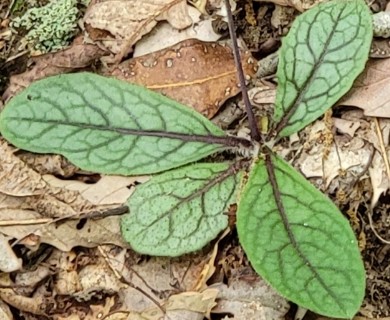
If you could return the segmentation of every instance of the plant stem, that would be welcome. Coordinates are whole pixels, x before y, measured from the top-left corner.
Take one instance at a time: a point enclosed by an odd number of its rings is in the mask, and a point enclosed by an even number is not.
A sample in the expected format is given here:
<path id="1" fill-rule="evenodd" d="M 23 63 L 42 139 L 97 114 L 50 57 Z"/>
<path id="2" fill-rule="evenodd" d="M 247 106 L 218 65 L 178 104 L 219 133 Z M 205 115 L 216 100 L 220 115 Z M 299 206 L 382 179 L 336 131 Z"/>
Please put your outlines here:
<path id="1" fill-rule="evenodd" d="M 248 95 L 246 87 L 245 79 L 242 66 L 239 50 L 237 42 L 237 39 L 234 28 L 234 24 L 230 5 L 229 0 L 225 0 L 225 3 L 227 11 L 228 22 L 230 37 L 232 41 L 233 50 L 234 58 L 236 66 L 243 99 L 248 117 L 249 125 L 251 132 L 251 138 L 255 141 L 260 141 L 261 138 L 258 126 L 252 108 Z"/>

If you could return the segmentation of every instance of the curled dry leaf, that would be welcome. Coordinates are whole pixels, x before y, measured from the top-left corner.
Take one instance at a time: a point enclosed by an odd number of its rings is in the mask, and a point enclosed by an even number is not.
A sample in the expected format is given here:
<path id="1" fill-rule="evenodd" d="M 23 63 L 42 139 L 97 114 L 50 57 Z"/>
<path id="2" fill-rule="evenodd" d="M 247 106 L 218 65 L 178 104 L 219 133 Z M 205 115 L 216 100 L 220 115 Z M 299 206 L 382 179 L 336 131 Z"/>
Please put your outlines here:
<path id="1" fill-rule="evenodd" d="M 164 94 L 175 100 L 192 107 L 210 119 L 227 99 L 239 93 L 240 90 L 236 76 L 236 68 L 231 48 L 217 43 L 208 43 L 195 40 L 186 40 L 172 47 L 150 54 L 125 61 L 112 70 L 109 74 L 119 79 L 139 84 Z M 256 71 L 256 63 L 248 51 L 241 55 L 244 71 L 247 77 L 253 77 Z"/>
<path id="2" fill-rule="evenodd" d="M 36 236 L 36 242 L 35 246 L 39 246 L 40 243 L 47 243 L 63 251 L 70 251 L 74 246 L 94 247 L 105 243 L 113 244 L 127 248 L 128 246 L 122 239 L 120 232 L 120 216 L 112 216 L 97 220 L 89 219 L 80 221 L 76 220 L 69 220 L 63 223 L 54 223 L 50 221 L 42 220 L 40 215 L 33 211 L 17 209 L 0 209 L 0 216 L 1 220 L 12 221 L 12 224 L 0 227 L 0 232 L 9 237 L 9 238 L 22 239 L 32 234 Z"/>
<path id="3" fill-rule="evenodd" d="M 122 180 L 119 186 L 108 179 L 107 193 L 97 195 L 96 191 L 88 194 L 88 188 L 71 190 L 60 184 L 54 185 L 47 182 L 36 172 L 14 155 L 12 150 L 5 141 L 0 141 L 0 222 L 0 232 L 11 238 L 22 239 L 32 234 L 38 236 L 37 243 L 43 242 L 52 244 L 62 250 L 68 251 L 75 246 L 80 245 L 91 247 L 104 243 L 113 243 L 127 247 L 120 236 L 119 217 L 115 216 L 97 220 L 88 219 L 85 224 L 79 224 L 79 220 L 72 220 L 56 224 L 54 218 L 77 218 L 81 214 L 105 211 L 111 209 L 116 209 L 124 203 L 131 191 L 126 188 L 132 182 L 126 181 L 126 187 Z M 80 194 L 79 190 L 90 197 L 91 201 Z M 101 183 L 99 187 L 105 190 L 105 184 Z"/>
<path id="4" fill-rule="evenodd" d="M 172 46 L 182 41 L 189 39 L 196 39 L 209 42 L 214 42 L 220 39 L 221 35 L 215 32 L 212 25 L 215 18 L 211 16 L 202 17 L 198 10 L 193 7 L 188 7 L 188 12 L 193 22 L 192 26 L 183 30 L 179 30 L 173 27 L 167 22 L 161 22 L 148 34 L 143 37 L 135 45 L 133 57 L 144 55 Z"/>
<path id="5" fill-rule="evenodd" d="M 153 257 L 140 263 L 127 267 L 128 263 L 124 263 L 118 266 L 118 272 L 129 282 L 133 285 L 123 290 L 122 295 L 124 298 L 123 307 L 127 310 L 132 310 L 138 313 L 142 313 L 150 309 L 156 308 L 155 303 L 149 299 L 145 299 L 145 293 L 157 301 L 162 305 L 166 304 L 168 297 L 181 291 L 200 291 L 197 287 L 201 273 L 207 265 L 210 258 L 211 252 L 207 253 L 206 255 L 204 251 L 196 254 L 184 256 L 176 259 L 169 259 Z M 110 264 L 118 259 L 115 257 L 110 257 Z M 137 259 L 137 257 L 133 257 L 129 260 Z M 139 287 L 142 291 L 135 289 Z"/>
<path id="6" fill-rule="evenodd" d="M 297 161 L 297 164 L 304 175 L 308 178 L 319 177 L 323 179 L 323 183 L 326 189 L 335 177 L 340 176 L 340 173 L 349 171 L 353 173 L 351 177 L 344 177 L 343 182 L 352 186 L 354 177 L 358 175 L 364 171 L 371 160 L 372 148 L 361 139 L 356 137 L 351 139 L 341 136 L 334 136 L 335 142 L 330 148 L 327 157 L 324 157 L 324 152 L 325 146 L 321 143 L 317 143 L 308 150 L 304 150 Z"/>
<path id="7" fill-rule="evenodd" d="M 22 151 L 18 151 L 15 155 L 17 156 L 32 169 L 42 175 L 46 174 L 50 174 L 63 177 L 70 177 L 74 175 L 79 169 L 79 168 L 70 163 L 67 159 L 60 155 L 46 154 L 38 154 Z"/>
<path id="8" fill-rule="evenodd" d="M 247 267 L 241 266 L 232 277 L 230 277 L 228 285 L 221 283 L 209 286 L 219 290 L 217 305 L 212 312 L 219 314 L 224 314 L 229 313 L 235 317 L 228 319 L 239 320 L 243 319 L 252 320 L 280 320 L 285 319 L 286 314 L 289 309 L 289 305 L 287 301 L 276 293 L 264 280 L 258 278 L 254 272 Z"/>
<path id="9" fill-rule="evenodd" d="M 170 296 L 162 308 L 154 304 L 151 308 L 143 312 L 130 311 L 128 319 L 143 320 L 154 320 L 161 319 L 180 320 L 184 319 L 193 320 L 201 320 L 205 318 L 210 319 L 210 313 L 213 307 L 215 306 L 218 293 L 218 289 L 207 289 L 202 292 L 184 292 Z"/>
<path id="10" fill-rule="evenodd" d="M 45 317 L 46 313 L 43 307 L 49 305 L 50 298 L 34 297 L 27 297 L 17 294 L 13 289 L 7 288 L 0 288 L 0 299 L 7 303 L 7 304 L 12 306 L 18 309 L 18 310 L 28 312 L 37 315 L 41 315 Z"/>
<path id="11" fill-rule="evenodd" d="M 0 206 L 0 208 L 7 209 L 13 209 L 18 208 L 34 210 L 38 213 L 47 218 L 77 218 L 79 214 L 95 211 L 100 211 L 113 208 L 115 206 L 99 206 L 86 199 L 77 191 L 70 190 L 62 186 L 58 186 L 51 185 L 44 180 L 40 174 L 28 167 L 25 163 L 15 156 L 11 148 L 4 140 L 0 142 L 0 182 L 0 196 L 4 198 Z"/>
<path id="12" fill-rule="evenodd" d="M 21 269 L 22 265 L 22 260 L 18 258 L 17 257 L 10 246 L 9 241 L 4 235 L 0 233 L 0 271 L 3 272 L 12 272 Z"/>
<path id="13" fill-rule="evenodd" d="M 0 300 L 0 319 L 7 320 L 12 320 L 14 319 L 9 307 L 6 303 Z"/>
<path id="14" fill-rule="evenodd" d="M 103 292 L 107 293 L 118 292 L 122 289 L 127 287 L 127 285 L 119 280 L 112 271 L 104 260 L 105 259 L 99 259 L 96 263 L 87 265 L 80 270 L 77 275 L 77 279 L 81 285 L 79 292 L 69 292 L 65 293 L 86 301 L 90 300 L 96 292 Z M 62 285 L 66 285 L 66 278 Z"/>
<path id="15" fill-rule="evenodd" d="M 68 189 L 74 192 L 78 192 L 87 200 L 96 205 L 113 204 L 118 203 L 116 204 L 124 203 L 132 193 L 135 188 L 128 188 L 136 183 L 142 183 L 148 180 L 148 176 L 134 176 L 130 177 L 110 175 L 111 176 L 102 176 L 98 182 L 94 184 L 87 184 L 79 181 L 69 180 L 62 180 L 50 175 L 46 175 L 42 178 L 52 186 Z"/>
<path id="16" fill-rule="evenodd" d="M 186 1 L 182 0 L 152 0 L 147 2 L 140 0 L 129 1 L 125 0 L 107 0 L 96 3 L 92 3 L 88 9 L 84 17 L 84 23 L 94 28 L 110 32 L 109 37 L 101 41 L 104 46 L 113 53 L 117 54 L 116 61 L 121 61 L 124 56 L 130 52 L 133 45 L 144 35 L 150 32 L 159 21 L 166 20 L 176 29 L 183 29 L 191 25 L 192 21 L 188 14 Z M 98 39 L 92 39 L 97 41 Z"/>
<path id="17" fill-rule="evenodd" d="M 32 63 L 32 67 L 28 70 L 20 74 L 14 75 L 10 77 L 10 83 L 3 96 L 4 101 L 8 100 L 35 81 L 46 77 L 63 73 L 68 73 L 88 66 L 103 55 L 104 51 L 100 49 L 95 45 L 83 43 L 81 37 L 77 37 L 70 47 L 62 51 L 42 55 L 31 58 Z"/>
<path id="18" fill-rule="evenodd" d="M 0 194 L 18 197 L 40 195 L 45 193 L 47 186 L 40 175 L 31 169 L 23 162 L 14 155 L 11 147 L 4 140 L 0 140 Z"/>
<path id="19" fill-rule="evenodd" d="M 371 60 L 368 62 L 364 71 L 356 80 L 352 88 L 349 92 L 338 104 L 343 105 L 355 106 L 361 109 L 363 108 L 365 116 L 390 118 L 390 98 L 388 94 L 390 87 L 390 75 L 388 71 L 390 67 L 390 59 L 381 59 L 379 60 Z"/>

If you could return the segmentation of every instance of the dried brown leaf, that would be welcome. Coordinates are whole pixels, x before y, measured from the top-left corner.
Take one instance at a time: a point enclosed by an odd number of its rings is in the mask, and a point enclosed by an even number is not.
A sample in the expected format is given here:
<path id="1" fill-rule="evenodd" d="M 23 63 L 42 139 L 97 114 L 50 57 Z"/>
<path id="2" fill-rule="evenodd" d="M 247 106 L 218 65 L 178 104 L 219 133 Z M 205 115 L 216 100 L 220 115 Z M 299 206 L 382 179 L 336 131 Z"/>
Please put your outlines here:
<path id="1" fill-rule="evenodd" d="M 131 177 L 117 176 L 102 176 L 98 182 L 94 184 L 87 184 L 80 181 L 70 180 L 62 180 L 50 175 L 46 175 L 42 178 L 52 186 L 62 188 L 80 193 L 83 197 L 85 199 L 96 205 L 113 204 L 120 204 L 126 201 L 133 191 L 133 188 L 129 188 L 137 182 L 141 183 L 146 182 L 149 178 L 146 176 Z"/>
<path id="2" fill-rule="evenodd" d="M 0 300 L 0 319 L 5 320 L 13 320 L 13 316 L 8 305 L 4 302 Z"/>
<path id="3" fill-rule="evenodd" d="M 0 232 L 9 237 L 19 240 L 30 235 L 35 235 L 37 239 L 28 238 L 25 244 L 38 245 L 42 242 L 49 243 L 63 250 L 69 250 L 75 246 L 92 247 L 104 243 L 112 243 L 127 247 L 120 235 L 120 225 L 118 216 L 110 217 L 98 220 L 89 219 L 83 224 L 76 220 L 57 222 L 57 218 L 64 218 L 77 219 L 82 214 L 103 212 L 110 209 L 121 207 L 132 191 L 126 187 L 134 183 L 135 178 L 109 177 L 103 179 L 97 186 L 74 182 L 63 182 L 53 177 L 45 176 L 46 180 L 15 156 L 14 151 L 5 141 L 0 140 Z M 65 187 L 68 183 L 73 185 L 73 190 Z M 57 185 L 52 184 L 47 181 L 55 181 Z M 83 192 L 84 196 L 79 192 Z"/>
<path id="4" fill-rule="evenodd" d="M 117 54 L 116 61 L 121 61 L 124 56 L 131 52 L 132 46 L 144 35 L 150 32 L 159 21 L 166 20 L 175 28 L 179 29 L 183 29 L 191 25 L 192 21 L 187 12 L 187 5 L 185 0 L 151 0 L 147 1 L 139 0 L 130 1 L 118 0 L 108 0 L 97 3 L 93 3 L 88 9 L 84 17 L 84 23 L 94 28 L 107 31 L 111 34 L 107 39 L 92 39 L 97 41 L 100 40 L 104 47 Z"/>
<path id="5" fill-rule="evenodd" d="M 171 46 L 188 39 L 197 39 L 201 41 L 214 42 L 220 39 L 222 35 L 215 33 L 213 26 L 214 17 L 209 15 L 205 16 L 201 16 L 201 13 L 192 6 L 188 7 L 188 12 L 193 22 L 192 26 L 183 30 L 179 30 L 173 27 L 167 22 L 161 22 L 148 34 L 142 37 L 136 44 L 134 50 L 133 57 L 136 57 L 158 51 Z"/>
<path id="6" fill-rule="evenodd" d="M 8 100 L 35 81 L 46 77 L 63 73 L 67 73 L 87 67 L 94 61 L 102 56 L 105 53 L 95 45 L 87 44 L 83 43 L 81 37 L 78 37 L 70 47 L 62 51 L 42 55 L 31 58 L 32 66 L 30 69 L 23 73 L 11 76 L 9 85 L 3 96 L 4 101 Z"/>
<path id="7" fill-rule="evenodd" d="M 89 219 L 85 221 L 71 220 L 61 223 L 55 223 L 51 221 L 44 221 L 36 224 L 35 220 L 40 221 L 41 215 L 33 211 L 17 209 L 2 209 L 0 212 L 0 220 L 12 221 L 12 225 L 0 226 L 0 232 L 11 238 L 18 239 L 22 239 L 34 233 L 36 240 L 35 247 L 42 243 L 47 243 L 63 251 L 70 251 L 74 246 L 93 247 L 104 243 L 115 244 L 122 247 L 128 247 L 128 244 L 123 241 L 120 230 L 120 216 L 112 216 L 97 220 Z"/>
<path id="8" fill-rule="evenodd" d="M 182 319 L 191 320 L 202 320 L 209 315 L 211 310 L 214 306 L 219 291 L 215 289 L 207 289 L 202 292 L 185 292 L 170 296 L 165 305 L 164 303 L 163 309 L 155 305 L 151 308 L 142 312 L 130 312 L 130 313 L 127 319 L 130 320 L 184 320 Z"/>
<path id="9" fill-rule="evenodd" d="M 51 185 L 44 180 L 41 175 L 30 168 L 22 161 L 14 155 L 14 151 L 4 140 L 0 140 L 0 196 L 8 198 L 9 204 L 5 206 L 3 202 L 2 209 L 14 209 L 16 208 L 33 210 L 47 218 L 77 218 L 81 214 L 85 214 L 89 212 L 95 212 L 115 208 L 115 205 L 96 205 L 86 199 L 77 191 L 70 190 L 61 186 L 55 186 Z M 123 204 L 124 200 L 116 204 Z"/>
<path id="10" fill-rule="evenodd" d="M 42 307 L 48 299 L 44 299 L 40 297 L 31 297 L 33 298 L 23 296 L 16 293 L 13 289 L 5 288 L 0 288 L 0 299 L 17 309 L 21 311 L 31 312 L 33 314 L 45 316 L 45 310 L 42 310 Z"/>
<path id="11" fill-rule="evenodd" d="M 355 106 L 363 110 L 366 116 L 390 118 L 390 98 L 388 94 L 390 87 L 390 75 L 388 71 L 390 68 L 390 59 L 382 59 L 378 60 L 371 60 L 368 62 L 364 71 L 356 80 L 351 90 L 339 103 L 339 105 L 344 105 Z"/>
<path id="12" fill-rule="evenodd" d="M 356 137 L 352 139 L 341 136 L 335 136 L 335 143 L 329 148 L 329 153 L 325 159 L 324 154 L 324 145 L 320 142 L 317 143 L 309 149 L 303 151 L 296 163 L 306 178 L 318 177 L 322 178 L 324 187 L 327 188 L 334 178 L 340 175 L 341 172 L 350 171 L 354 174 L 348 179 L 344 178 L 343 182 L 349 185 L 351 182 L 354 176 L 359 175 L 366 167 L 371 160 L 372 148 L 361 139 Z"/>
<path id="13" fill-rule="evenodd" d="M 180 292 L 193 291 L 198 282 L 199 275 L 210 259 L 210 253 L 206 254 L 202 253 L 184 256 L 176 259 L 167 259 L 154 257 L 138 264 L 133 264 L 127 268 L 129 261 L 126 265 L 118 266 L 118 272 L 132 285 L 122 291 L 122 296 L 124 297 L 123 308 L 140 313 L 156 308 L 156 304 L 150 299 L 145 299 L 145 293 L 161 304 L 164 305 L 169 296 Z M 135 289 L 139 287 L 142 291 Z"/>
<path id="14" fill-rule="evenodd" d="M 25 196 L 40 195 L 45 193 L 47 189 L 47 185 L 39 174 L 32 170 L 22 161 L 15 156 L 14 151 L 4 140 L 0 139 L 0 192 L 7 195 L 21 197 Z"/>
<path id="15" fill-rule="evenodd" d="M 60 155 L 46 154 L 38 154 L 22 151 L 18 151 L 15 155 L 19 158 L 31 168 L 35 171 L 42 175 L 48 174 L 65 177 L 70 177 L 74 175 L 79 169 L 79 168 L 70 163 L 67 159 Z"/>
<path id="16" fill-rule="evenodd" d="M 229 278 L 229 285 L 221 283 L 210 286 L 210 289 L 214 288 L 219 290 L 217 305 L 212 311 L 214 313 L 231 314 L 235 317 L 229 319 L 239 320 L 243 319 L 248 320 L 283 320 L 289 308 L 288 302 L 277 294 L 264 280 L 260 279 L 255 275 L 253 270 L 251 270 L 247 267 L 240 267 L 235 275 Z M 248 280 L 252 278 L 253 280 Z"/>
<path id="17" fill-rule="evenodd" d="M 9 239 L 7 239 L 4 235 L 0 233 L 0 271 L 3 272 L 12 272 L 21 269 L 22 265 L 22 260 L 18 258 L 17 257 L 13 251 L 9 243 Z"/>
<path id="18" fill-rule="evenodd" d="M 57 291 L 61 294 L 71 295 L 71 296 L 81 300 L 90 300 L 96 292 L 105 293 L 116 293 L 127 286 L 126 284 L 121 282 L 115 275 L 103 259 L 99 259 L 99 260 L 89 264 L 82 268 L 79 272 L 73 271 L 64 273 L 60 279 L 55 285 Z M 69 287 L 69 283 L 73 283 L 77 283 L 77 287 Z"/>
<path id="19" fill-rule="evenodd" d="M 191 106 L 199 112 L 210 118 L 216 113 L 221 105 L 229 98 L 239 93 L 240 90 L 236 76 L 236 68 L 231 48 L 217 43 L 208 43 L 195 40 L 186 40 L 172 47 L 150 54 L 125 61 L 108 73 L 119 79 L 139 84 L 162 93 L 186 105 Z M 253 77 L 256 71 L 256 63 L 248 51 L 241 55 L 244 71 L 247 77 Z"/>

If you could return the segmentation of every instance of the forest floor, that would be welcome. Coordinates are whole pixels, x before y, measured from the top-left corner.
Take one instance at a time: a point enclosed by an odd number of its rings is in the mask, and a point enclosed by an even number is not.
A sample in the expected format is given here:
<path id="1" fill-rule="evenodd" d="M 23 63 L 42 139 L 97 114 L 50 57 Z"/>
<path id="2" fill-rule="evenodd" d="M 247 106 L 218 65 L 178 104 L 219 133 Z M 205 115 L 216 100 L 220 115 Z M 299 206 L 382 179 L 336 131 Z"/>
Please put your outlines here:
<path id="1" fill-rule="evenodd" d="M 299 319 L 300 309 L 277 294 L 253 271 L 239 243 L 234 224 L 235 206 L 230 207 L 230 228 L 201 251 L 176 258 L 157 258 L 134 253 L 120 236 L 120 216 L 109 216 L 96 219 L 65 219 L 70 214 L 81 214 L 85 207 L 119 206 L 124 204 L 136 186 L 148 180 L 146 176 L 108 176 L 81 170 L 59 155 L 36 154 L 17 149 L 0 136 L 0 319 L 38 320 L 43 319 L 73 320 L 80 319 L 227 319 L 286 320 Z M 176 0 L 131 1 L 121 0 L 64 1 L 73 9 L 64 7 L 56 14 L 41 13 L 43 17 L 26 23 L 20 20 L 30 8 L 46 6 L 50 0 L 0 0 L 0 102 L 0 109 L 20 91 L 39 79 L 59 74 L 87 71 L 114 77 L 154 89 L 198 111 L 229 133 L 248 136 L 248 126 L 236 76 L 225 11 L 221 0 L 199 0 L 192 3 Z M 359 80 L 365 87 L 357 86 L 330 111 L 300 132 L 281 142 L 280 153 L 312 183 L 331 198 L 349 220 L 358 240 L 367 275 L 366 297 L 355 320 L 390 319 L 390 176 L 389 167 L 390 107 L 388 101 L 369 101 L 378 91 L 385 92 L 390 84 L 390 46 L 388 40 L 376 39 L 365 71 Z M 247 89 L 257 117 L 265 118 L 272 114 L 277 84 L 275 75 L 281 42 L 296 17 L 318 1 L 314 0 L 274 0 L 264 1 L 241 0 L 233 4 L 236 32 L 240 40 L 243 68 L 249 79 Z M 385 11 L 388 1 L 375 0 L 368 2 L 373 13 Z M 304 320 L 321 320 L 332 319 L 309 312 L 304 315 Z M 51 33 L 40 29 L 39 23 L 55 30 Z M 60 20 L 67 11 L 69 21 Z M 30 33 L 35 28 L 40 35 L 35 36 Z M 132 10 L 123 10 L 130 2 Z M 222 154 L 225 159 L 233 155 Z"/>

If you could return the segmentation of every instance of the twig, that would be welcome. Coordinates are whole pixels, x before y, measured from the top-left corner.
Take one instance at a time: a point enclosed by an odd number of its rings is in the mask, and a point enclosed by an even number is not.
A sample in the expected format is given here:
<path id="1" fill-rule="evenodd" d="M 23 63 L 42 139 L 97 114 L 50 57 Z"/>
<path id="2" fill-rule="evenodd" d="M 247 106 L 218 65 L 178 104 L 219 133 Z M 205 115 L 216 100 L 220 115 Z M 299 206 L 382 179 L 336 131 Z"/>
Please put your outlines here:
<path id="1" fill-rule="evenodd" d="M 120 205 L 122 206 L 101 211 L 93 211 L 85 213 L 81 213 L 71 214 L 65 216 L 54 218 L 41 219 L 37 219 L 42 225 L 30 233 L 35 234 L 45 226 L 55 223 L 65 222 L 67 220 L 94 219 L 101 219 L 110 216 L 116 215 L 120 215 L 128 212 L 128 207 L 124 205 Z M 0 226 L 5 225 L 5 226 L 18 225 L 34 224 L 38 224 L 38 222 L 34 222 L 30 220 L 13 221 L 9 220 L 4 220 L 4 222 L 0 221 Z M 12 243 L 11 247 L 13 247 L 21 242 L 25 237 L 16 240 Z"/>
<path id="2" fill-rule="evenodd" d="M 375 117 L 374 120 L 376 127 L 377 131 L 377 135 L 378 137 L 382 155 L 386 169 L 387 174 L 389 181 L 390 179 L 390 168 L 389 161 L 386 150 L 386 147 L 385 147 L 382 133 L 378 119 L 378 118 Z"/>
<path id="3" fill-rule="evenodd" d="M 0 220 L 0 226 L 5 227 L 21 225 L 28 225 L 41 224 L 54 222 L 52 218 L 42 218 L 40 219 L 35 219 L 17 220 Z"/>
<path id="4" fill-rule="evenodd" d="M 251 132 L 251 138 L 255 141 L 260 142 L 261 138 L 258 126 L 252 108 L 248 95 L 246 88 L 245 78 L 244 75 L 236 36 L 234 28 L 234 24 L 230 5 L 229 0 L 225 0 L 225 5 L 226 5 L 228 21 L 229 31 L 232 42 L 234 58 L 236 66 L 243 99 L 245 105 L 249 123 L 249 125 Z"/>
<path id="5" fill-rule="evenodd" d="M 373 209 L 371 205 L 369 206 L 368 207 L 368 212 L 369 224 L 371 229 L 376 237 L 382 242 L 386 244 L 390 244 L 390 240 L 387 240 L 381 237 L 377 231 L 375 226 L 374 226 L 372 217 L 373 213 Z"/>
<path id="6" fill-rule="evenodd" d="M 119 273 L 113 265 L 112 265 L 108 256 L 101 246 L 98 246 L 99 253 L 101 254 L 105 261 L 108 266 L 118 280 L 123 282 L 127 284 L 130 287 L 134 289 L 142 294 L 156 305 L 158 309 L 160 309 L 164 315 L 165 316 L 169 317 L 166 313 L 166 311 L 157 300 L 141 288 L 135 285 L 126 279 L 123 275 Z M 142 277 L 137 273 L 135 274 L 138 276 L 146 285 L 146 283 Z M 148 288 L 150 289 L 149 285 Z"/>

